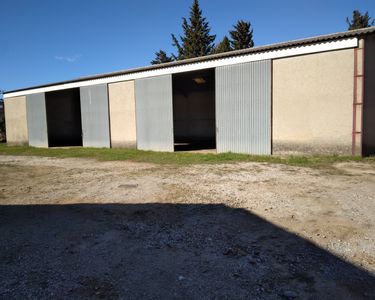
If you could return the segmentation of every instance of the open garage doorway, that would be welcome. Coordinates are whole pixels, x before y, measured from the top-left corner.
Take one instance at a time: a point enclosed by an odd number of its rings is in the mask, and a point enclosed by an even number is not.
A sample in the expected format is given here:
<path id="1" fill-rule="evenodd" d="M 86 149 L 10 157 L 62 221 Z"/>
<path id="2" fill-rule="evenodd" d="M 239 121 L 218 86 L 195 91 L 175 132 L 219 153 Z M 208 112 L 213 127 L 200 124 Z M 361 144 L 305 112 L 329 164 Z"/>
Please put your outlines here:
<path id="1" fill-rule="evenodd" d="M 186 151 L 197 150 L 216 149 L 216 136 L 215 113 L 215 69 L 208 69 L 193 72 L 174 74 L 172 78 L 173 82 L 173 105 L 174 139 L 174 147 L 175 151 Z"/>
<path id="2" fill-rule="evenodd" d="M 59 91 L 47 92 L 45 98 L 46 106 L 48 141 L 49 147 L 78 146 L 82 146 L 82 131 L 81 118 L 80 95 L 79 87 L 74 89 L 60 90 Z"/>

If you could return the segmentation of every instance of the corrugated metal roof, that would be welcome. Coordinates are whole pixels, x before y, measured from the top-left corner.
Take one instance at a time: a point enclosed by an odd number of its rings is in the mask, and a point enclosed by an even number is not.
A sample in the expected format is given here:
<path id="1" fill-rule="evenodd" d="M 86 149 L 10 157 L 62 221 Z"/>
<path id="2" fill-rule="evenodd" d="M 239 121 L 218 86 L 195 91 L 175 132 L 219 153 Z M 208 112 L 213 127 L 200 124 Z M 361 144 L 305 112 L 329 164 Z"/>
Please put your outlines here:
<path id="1" fill-rule="evenodd" d="M 353 37 L 358 37 L 370 34 L 375 33 L 375 26 L 356 30 L 340 32 L 332 34 L 316 36 L 314 37 L 289 41 L 262 46 L 216 54 L 188 59 L 161 64 L 112 72 L 82 77 L 70 80 L 57 82 L 41 85 L 24 88 L 15 90 L 7 91 L 3 94 L 28 90 L 30 89 L 46 87 L 56 85 L 82 81 L 102 78 L 105 77 L 129 74 L 139 72 L 154 70 L 177 66 L 188 64 L 201 62 L 243 55 L 268 51 L 316 43 Z"/>

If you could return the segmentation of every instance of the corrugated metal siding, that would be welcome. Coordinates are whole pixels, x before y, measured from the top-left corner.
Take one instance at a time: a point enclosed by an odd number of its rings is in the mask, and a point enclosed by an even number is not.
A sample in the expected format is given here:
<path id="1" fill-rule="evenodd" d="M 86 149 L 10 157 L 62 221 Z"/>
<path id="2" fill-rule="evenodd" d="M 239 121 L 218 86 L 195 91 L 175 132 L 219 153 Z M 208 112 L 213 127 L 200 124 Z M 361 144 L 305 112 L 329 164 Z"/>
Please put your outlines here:
<path id="1" fill-rule="evenodd" d="M 271 154 L 271 60 L 260 61 L 216 68 L 216 113 L 217 135 L 217 152 L 229 152 L 253 154 Z"/>
<path id="2" fill-rule="evenodd" d="M 48 142 L 47 123 L 46 116 L 45 97 L 44 93 L 35 94 L 27 95 L 26 99 L 27 119 L 28 134 L 29 140 L 29 145 L 36 147 L 48 147 Z"/>
<path id="3" fill-rule="evenodd" d="M 168 75 L 135 80 L 136 110 L 136 114 L 137 148 L 141 150 L 168 151 L 174 151 L 173 120 L 173 105 L 172 82 L 172 76 Z"/>
<path id="4" fill-rule="evenodd" d="M 93 86 L 81 87 L 80 90 L 81 104 L 83 144 L 84 147 L 110 147 L 109 121 L 108 106 L 108 99 L 107 84 L 102 84 Z"/>

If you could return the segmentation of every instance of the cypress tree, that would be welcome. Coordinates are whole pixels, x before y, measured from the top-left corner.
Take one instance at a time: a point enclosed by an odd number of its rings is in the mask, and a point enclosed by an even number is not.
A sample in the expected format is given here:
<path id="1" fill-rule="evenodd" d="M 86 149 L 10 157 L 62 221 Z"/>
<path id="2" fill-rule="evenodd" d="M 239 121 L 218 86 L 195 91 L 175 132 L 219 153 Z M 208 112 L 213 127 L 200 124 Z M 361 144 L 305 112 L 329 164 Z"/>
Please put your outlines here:
<path id="1" fill-rule="evenodd" d="M 348 20 L 350 19 L 347 16 L 346 21 L 348 25 L 348 30 L 352 30 L 370 27 L 370 26 L 374 25 L 375 20 L 371 21 L 372 18 L 369 15 L 367 11 L 366 12 L 363 16 L 360 11 L 356 10 L 353 11 L 352 20 Z"/>
<path id="2" fill-rule="evenodd" d="M 155 52 L 155 59 L 151 61 L 151 64 L 154 65 L 163 63 L 172 62 L 173 60 L 173 58 L 167 55 L 165 51 L 161 50 L 157 52 Z"/>
<path id="3" fill-rule="evenodd" d="M 251 23 L 243 20 L 239 20 L 236 25 L 233 26 L 234 30 L 230 31 L 231 42 L 230 40 L 230 42 L 233 49 L 236 50 L 244 49 L 253 47 L 254 46 L 253 37 L 253 30 L 251 27 Z"/>
<path id="4" fill-rule="evenodd" d="M 230 41 L 227 36 L 224 36 L 223 40 L 217 45 L 215 49 L 215 53 L 222 53 L 227 52 L 233 50 L 231 47 L 230 42 Z"/>
<path id="5" fill-rule="evenodd" d="M 208 22 L 204 16 L 203 18 L 202 11 L 200 8 L 198 0 L 194 0 L 190 10 L 189 22 L 186 18 L 183 18 L 182 27 L 183 31 L 183 35 L 178 38 L 177 40 L 176 35 L 172 34 L 173 45 L 177 48 L 178 54 L 174 57 L 179 60 L 207 55 L 212 53 L 214 49 L 214 41 L 217 36 L 209 34 L 211 29 Z"/>

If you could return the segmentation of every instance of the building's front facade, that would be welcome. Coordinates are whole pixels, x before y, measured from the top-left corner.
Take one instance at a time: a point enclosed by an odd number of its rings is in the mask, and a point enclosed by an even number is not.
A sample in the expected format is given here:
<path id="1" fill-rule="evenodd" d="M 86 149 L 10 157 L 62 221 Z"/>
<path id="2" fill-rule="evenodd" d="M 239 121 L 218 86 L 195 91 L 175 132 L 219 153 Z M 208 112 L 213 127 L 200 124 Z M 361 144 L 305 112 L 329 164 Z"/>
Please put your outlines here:
<path id="1" fill-rule="evenodd" d="M 217 153 L 228 152 L 255 154 L 306 153 L 357 155 L 374 155 L 375 150 L 375 27 L 301 40 L 192 59 L 132 70 L 100 75 L 59 83 L 7 92 L 4 94 L 7 138 L 9 144 L 26 144 L 37 147 L 72 146 L 111 147 L 136 147 L 142 150 L 169 151 L 208 148 L 216 149 Z"/>

